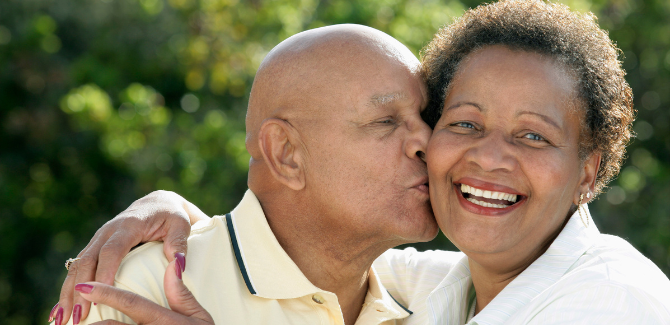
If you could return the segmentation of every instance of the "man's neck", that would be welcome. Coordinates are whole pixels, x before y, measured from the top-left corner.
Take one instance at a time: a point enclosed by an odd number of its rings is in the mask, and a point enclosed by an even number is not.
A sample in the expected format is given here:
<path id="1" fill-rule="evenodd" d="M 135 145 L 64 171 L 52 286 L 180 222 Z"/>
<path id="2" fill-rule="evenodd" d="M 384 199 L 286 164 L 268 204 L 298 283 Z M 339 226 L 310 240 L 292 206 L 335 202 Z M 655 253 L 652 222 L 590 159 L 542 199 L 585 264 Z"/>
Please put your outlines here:
<path id="1" fill-rule="evenodd" d="M 314 220 L 319 220 L 318 216 L 298 216 L 295 210 L 273 209 L 263 205 L 269 225 L 280 244 L 310 282 L 320 289 L 336 294 L 341 307 L 344 320 L 346 325 L 353 325 L 361 311 L 368 289 L 368 278 L 370 269 L 374 260 L 385 251 L 396 245 L 387 241 L 376 241 L 370 238 L 357 238 L 350 229 L 345 229 L 330 225 L 321 225 Z"/>

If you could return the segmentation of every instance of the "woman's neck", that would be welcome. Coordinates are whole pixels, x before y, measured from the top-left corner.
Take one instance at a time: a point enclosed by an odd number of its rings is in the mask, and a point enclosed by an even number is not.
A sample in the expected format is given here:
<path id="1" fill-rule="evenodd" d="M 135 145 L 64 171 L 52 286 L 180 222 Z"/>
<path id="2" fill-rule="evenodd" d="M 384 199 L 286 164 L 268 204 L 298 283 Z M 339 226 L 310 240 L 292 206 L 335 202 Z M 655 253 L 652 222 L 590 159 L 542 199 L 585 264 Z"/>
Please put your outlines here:
<path id="1" fill-rule="evenodd" d="M 476 301 L 475 316 L 483 309 L 512 281 L 524 270 L 527 266 L 504 273 L 498 272 L 494 272 L 482 266 L 472 259 L 469 259 L 470 270 L 476 295 Z"/>
<path id="2" fill-rule="evenodd" d="M 475 314 L 479 313 L 483 309 L 510 283 L 529 266 L 543 254 L 544 254 L 563 228 L 561 227 L 541 245 L 535 249 L 529 252 L 513 252 L 485 254 L 468 253 L 469 266 L 476 294 L 476 305 Z M 476 261 L 483 261 L 486 263 L 480 263 Z"/>
<path id="3" fill-rule="evenodd" d="M 465 252 L 468 256 L 469 265 L 474 288 L 476 293 L 476 305 L 475 314 L 477 314 L 482 310 L 510 283 L 538 258 L 544 254 L 558 236 L 570 219 L 570 213 L 563 222 L 564 223 L 539 245 L 530 251 L 526 250 L 522 247 L 514 251 L 510 251 L 494 253 L 483 253 Z"/>

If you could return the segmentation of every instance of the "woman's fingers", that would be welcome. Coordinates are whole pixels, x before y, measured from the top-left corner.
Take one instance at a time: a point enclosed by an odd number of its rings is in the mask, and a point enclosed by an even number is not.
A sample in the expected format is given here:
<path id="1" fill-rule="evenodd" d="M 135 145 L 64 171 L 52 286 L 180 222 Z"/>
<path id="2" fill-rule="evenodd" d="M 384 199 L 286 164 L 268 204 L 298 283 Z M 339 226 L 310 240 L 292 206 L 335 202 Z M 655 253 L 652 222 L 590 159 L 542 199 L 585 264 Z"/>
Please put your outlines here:
<path id="1" fill-rule="evenodd" d="M 120 322 L 113 320 L 103 320 L 105 321 L 96 322 L 90 325 L 128 325 L 125 323 Z"/>
<path id="2" fill-rule="evenodd" d="M 60 295 L 58 303 L 54 306 L 50 314 L 49 318 L 49 322 L 55 321 L 54 325 L 61 325 L 62 319 L 64 313 L 70 314 L 72 309 L 74 298 L 74 294 L 75 276 L 74 272 L 70 270 L 62 286 Z M 61 314 L 59 319 L 56 317 L 59 312 Z"/>
<path id="3" fill-rule="evenodd" d="M 181 256 L 185 256 L 187 252 L 187 241 L 191 228 L 190 224 L 183 219 L 171 221 L 170 223 L 170 219 L 166 221 L 165 231 L 166 233 L 164 240 L 164 248 L 163 246 L 164 253 L 168 261 L 172 261 L 177 255 Z M 185 260 L 182 266 L 185 270 Z"/>
<path id="4" fill-rule="evenodd" d="M 81 296 L 90 301 L 105 305 L 117 310 L 131 318 L 135 322 L 139 324 L 155 325 L 200 324 L 215 324 L 208 312 L 204 310 L 181 280 L 182 270 L 180 264 L 181 258 L 175 258 L 167 267 L 164 283 L 169 304 L 172 310 L 165 308 L 135 293 L 97 282 L 93 282 L 77 284 L 77 290 L 81 292 Z M 94 324 L 106 324 L 115 325 L 123 323 L 112 321 L 105 321 Z"/>
<path id="5" fill-rule="evenodd" d="M 95 270 L 94 277 L 95 281 L 107 284 L 112 286 L 117 271 L 123 258 L 129 253 L 131 249 L 142 242 L 141 228 L 139 228 L 143 222 L 132 218 L 126 218 L 115 227 L 112 234 L 99 249 L 97 253 L 98 257 L 97 269 Z M 76 282 L 81 283 L 94 280 Z"/>
<path id="6" fill-rule="evenodd" d="M 88 251 L 81 255 L 81 257 L 70 265 L 69 271 L 74 272 L 74 283 L 82 283 L 83 282 L 92 281 L 95 277 L 97 262 L 98 261 L 97 256 L 89 249 Z M 74 289 L 74 284 L 73 284 L 70 290 L 71 290 L 73 299 L 71 301 L 71 314 L 69 311 L 64 314 L 63 324 L 67 323 L 71 316 L 74 320 L 73 324 L 77 325 L 80 321 L 86 317 L 90 308 L 90 303 L 79 295 Z"/>
<path id="7" fill-rule="evenodd" d="M 189 317 L 193 320 L 198 319 L 208 323 L 214 324 L 213 320 L 210 314 L 202 307 L 182 281 L 183 268 L 182 264 L 185 259 L 183 255 L 176 254 L 174 261 L 168 264 L 164 278 L 164 288 L 167 300 L 169 305 L 172 310 L 185 316 Z"/>
<path id="8" fill-rule="evenodd" d="M 81 292 L 81 296 L 90 301 L 108 306 L 123 313 L 139 324 L 159 324 L 155 322 L 161 318 L 161 312 L 171 312 L 162 307 L 135 293 L 97 282 L 89 282 L 76 284 L 77 290 Z"/>
<path id="9" fill-rule="evenodd" d="M 95 275 L 100 247 L 107 241 L 111 233 L 103 230 L 99 230 L 84 249 L 78 255 L 76 261 L 70 264 L 67 276 L 62 287 L 57 308 L 55 309 L 50 317 L 56 321 L 55 325 L 60 325 L 56 316 L 62 308 L 60 321 L 64 324 L 67 323 L 72 314 L 73 308 L 78 302 L 82 307 L 76 311 L 81 312 L 88 311 L 90 304 L 86 300 L 82 299 L 74 289 L 75 284 L 95 280 Z"/>

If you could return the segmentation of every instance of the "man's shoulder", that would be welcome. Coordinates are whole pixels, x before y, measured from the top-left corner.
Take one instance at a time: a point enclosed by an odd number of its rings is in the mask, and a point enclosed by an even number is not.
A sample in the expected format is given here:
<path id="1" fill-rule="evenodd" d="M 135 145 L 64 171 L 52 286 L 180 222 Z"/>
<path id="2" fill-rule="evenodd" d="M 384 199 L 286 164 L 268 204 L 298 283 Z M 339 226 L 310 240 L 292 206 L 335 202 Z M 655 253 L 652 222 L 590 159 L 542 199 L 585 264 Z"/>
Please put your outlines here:
<path id="1" fill-rule="evenodd" d="M 183 281 L 201 304 L 206 308 L 214 309 L 229 305 L 220 301 L 222 296 L 227 299 L 236 299 L 246 289 L 239 273 L 233 254 L 225 220 L 225 216 L 217 216 L 207 220 L 199 222 L 193 226 L 188 239 L 188 251 L 186 255 L 186 269 L 183 274 Z M 165 272 L 169 263 L 165 255 L 163 242 L 156 241 L 143 244 L 137 247 L 124 257 L 117 272 L 114 285 L 122 289 L 131 291 L 159 305 L 167 308 L 168 304 L 163 283 Z M 92 308 L 92 313 L 85 323 L 108 319 L 130 322 L 131 320 L 121 313 L 101 304 Z M 221 295 L 222 291 L 229 295 Z M 217 310 L 213 315 L 219 315 Z"/>
<path id="2" fill-rule="evenodd" d="M 140 245 L 127 254 L 122 261 L 115 279 L 118 284 L 134 288 L 134 290 L 147 290 L 143 293 L 156 295 L 158 291 L 162 291 L 162 283 L 165 270 L 168 264 L 168 260 L 165 255 L 163 242 L 155 241 Z M 225 221 L 225 216 L 216 216 L 208 220 L 201 221 L 192 226 L 191 232 L 188 238 L 188 251 L 186 255 L 187 264 L 191 265 L 194 271 L 199 264 L 206 263 L 211 254 L 230 255 L 230 242 Z M 151 283 L 161 284 L 159 288 Z"/>
<path id="3" fill-rule="evenodd" d="M 164 270 L 168 263 L 168 262 L 163 252 L 163 242 L 159 241 L 153 241 L 138 246 L 132 250 L 123 258 L 116 276 L 117 281 L 129 275 L 129 271 L 136 269 L 141 265 L 142 266 L 150 269 L 159 267 Z"/>
<path id="4" fill-rule="evenodd" d="M 189 236 L 189 240 L 194 237 L 197 237 L 203 235 L 212 234 L 218 231 L 226 231 L 227 227 L 225 220 L 228 215 L 217 215 L 213 217 L 205 220 L 198 221 L 198 222 L 191 226 L 191 232 Z"/>
<path id="5" fill-rule="evenodd" d="M 229 246 L 227 227 L 225 221 L 225 216 L 215 216 L 207 220 L 199 221 L 191 227 L 191 231 L 188 238 L 188 253 L 195 253 L 212 246 L 216 241 L 223 245 L 218 248 Z M 164 245 L 162 241 L 148 242 L 138 246 L 129 252 L 124 258 L 120 266 L 123 267 L 127 264 L 134 264 L 135 267 L 139 263 L 147 267 L 153 267 L 157 265 L 162 265 L 164 269 L 168 262 L 163 251 Z"/>

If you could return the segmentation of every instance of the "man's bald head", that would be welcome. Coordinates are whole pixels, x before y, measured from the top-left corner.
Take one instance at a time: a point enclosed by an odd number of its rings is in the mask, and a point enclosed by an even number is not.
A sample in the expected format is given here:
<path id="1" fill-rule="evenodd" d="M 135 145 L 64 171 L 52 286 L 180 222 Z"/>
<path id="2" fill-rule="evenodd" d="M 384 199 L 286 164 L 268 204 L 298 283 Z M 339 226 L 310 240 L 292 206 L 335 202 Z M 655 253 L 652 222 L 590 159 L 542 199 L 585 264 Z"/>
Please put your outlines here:
<path id="1" fill-rule="evenodd" d="M 302 32 L 292 36 L 278 45 L 268 54 L 259 67 L 252 87 L 246 119 L 246 146 L 253 159 L 257 160 L 261 159 L 258 147 L 258 133 L 262 122 L 268 118 L 278 118 L 288 120 L 303 117 L 315 122 L 324 121 L 325 115 L 334 113 L 332 107 L 343 96 L 347 96 L 342 85 L 361 78 L 362 74 L 374 73 L 373 66 L 393 65 L 405 68 L 414 73 L 418 72 L 419 62 L 409 49 L 389 35 L 370 27 L 351 24 L 345 24 L 318 28 Z"/>
<path id="2" fill-rule="evenodd" d="M 274 230 L 288 224 L 292 236 L 319 236 L 322 240 L 331 236 L 334 243 L 346 237 L 364 239 L 384 250 L 392 245 L 432 239 L 438 230 L 428 201 L 426 165 L 421 159 L 431 132 L 419 115 L 427 102 L 426 90 L 420 75 L 420 63 L 409 49 L 390 36 L 373 28 L 357 25 L 337 25 L 305 31 L 289 38 L 274 48 L 260 65 L 252 88 L 246 120 L 247 134 L 246 145 L 251 157 L 248 186 L 257 196 Z"/>

